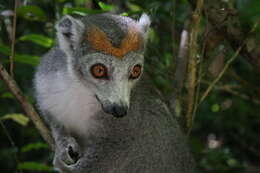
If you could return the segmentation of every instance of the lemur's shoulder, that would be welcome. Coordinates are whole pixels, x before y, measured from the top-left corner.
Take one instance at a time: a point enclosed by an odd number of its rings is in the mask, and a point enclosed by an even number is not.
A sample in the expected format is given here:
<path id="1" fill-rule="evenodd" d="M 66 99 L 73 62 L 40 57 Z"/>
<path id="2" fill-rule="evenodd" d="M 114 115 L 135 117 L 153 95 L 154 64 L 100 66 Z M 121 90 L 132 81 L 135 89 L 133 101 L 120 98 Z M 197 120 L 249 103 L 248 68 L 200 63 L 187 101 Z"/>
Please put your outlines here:
<path id="1" fill-rule="evenodd" d="M 51 73 L 52 74 L 59 71 L 64 72 L 66 71 L 66 63 L 67 65 L 66 57 L 67 55 L 62 50 L 57 47 L 55 47 L 51 49 L 51 50 L 41 57 L 40 62 L 40 64 L 37 68 L 37 72 L 41 74 L 46 75 Z"/>

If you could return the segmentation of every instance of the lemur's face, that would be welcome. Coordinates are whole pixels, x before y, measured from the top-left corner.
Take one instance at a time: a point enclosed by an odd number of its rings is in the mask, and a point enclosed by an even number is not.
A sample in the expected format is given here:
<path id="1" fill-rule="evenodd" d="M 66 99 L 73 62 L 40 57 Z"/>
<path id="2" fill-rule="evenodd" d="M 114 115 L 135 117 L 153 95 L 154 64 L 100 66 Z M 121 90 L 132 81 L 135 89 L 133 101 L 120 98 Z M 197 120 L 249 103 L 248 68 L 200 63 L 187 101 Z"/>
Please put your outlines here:
<path id="1" fill-rule="evenodd" d="M 67 55 L 68 59 L 68 71 L 72 72 L 73 66 L 82 81 L 95 87 L 86 87 L 86 89 L 91 90 L 93 94 L 101 106 L 104 112 L 111 114 L 117 117 L 121 117 L 127 114 L 127 110 L 130 104 L 130 96 L 131 90 L 141 76 L 143 69 L 143 54 L 146 37 L 147 29 L 149 27 L 150 21 L 148 16 L 144 14 L 139 20 L 134 20 L 128 17 L 106 14 L 102 14 L 91 17 L 86 17 L 80 21 L 70 16 L 64 16 L 56 26 L 59 46 Z"/>
<path id="2" fill-rule="evenodd" d="M 101 105 L 104 112 L 114 115 L 116 117 L 121 117 L 127 114 L 128 109 L 130 104 L 130 94 L 133 87 L 140 78 L 142 74 L 143 68 L 143 55 L 131 52 L 122 59 L 118 59 L 113 57 L 114 56 L 105 55 L 101 53 L 97 53 L 89 54 L 81 58 L 80 69 L 79 69 L 83 79 L 88 83 L 93 84 L 91 88 L 97 100 Z"/>

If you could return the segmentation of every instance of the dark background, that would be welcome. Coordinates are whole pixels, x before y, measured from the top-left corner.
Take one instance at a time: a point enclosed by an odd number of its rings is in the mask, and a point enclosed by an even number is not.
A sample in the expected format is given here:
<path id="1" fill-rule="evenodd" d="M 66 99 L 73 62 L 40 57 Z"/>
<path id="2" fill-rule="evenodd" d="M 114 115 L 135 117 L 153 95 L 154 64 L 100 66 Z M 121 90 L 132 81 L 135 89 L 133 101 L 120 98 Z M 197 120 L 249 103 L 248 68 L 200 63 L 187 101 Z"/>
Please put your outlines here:
<path id="1" fill-rule="evenodd" d="M 191 18 L 196 2 L 191 0 L 127 0 L 123 1 L 115 0 L 100 1 L 90 0 L 18 0 L 14 68 L 14 77 L 18 84 L 26 95 L 28 100 L 34 104 L 32 81 L 35 68 L 39 61 L 39 57 L 49 50 L 55 43 L 55 32 L 54 27 L 55 23 L 62 15 L 67 14 L 77 16 L 110 11 L 137 18 L 144 12 L 150 16 L 152 21 L 146 53 L 146 69 L 149 73 L 155 85 L 167 99 L 171 98 L 175 90 L 174 88 L 176 61 L 178 54 L 182 29 L 192 30 Z M 198 107 L 189 139 L 190 146 L 200 171 L 204 173 L 228 173 L 233 172 L 240 173 L 260 173 L 260 85 L 260 67 L 257 63 L 260 56 L 257 52 L 251 56 L 240 54 L 225 72 L 223 76 L 206 98 Z M 198 32 L 197 66 L 201 69 L 196 72 L 199 80 L 197 84 L 199 97 L 224 68 L 229 59 L 233 56 L 238 47 L 246 40 L 244 47 L 249 51 L 259 46 L 260 34 L 260 26 L 255 27 L 253 32 L 249 32 L 260 19 L 260 0 L 243 0 L 211 1 L 204 1 L 204 8 Z M 24 111 L 4 83 L 0 79 L 0 118 L 1 122 L 0 133 L 0 169 L 2 173 L 25 172 L 52 172 L 52 154 L 47 145 L 42 139 L 31 121 L 27 121 Z M 8 70 L 12 39 L 10 28 L 12 29 L 12 12 L 14 8 L 14 1 L 6 0 L 1 0 L 0 5 L 0 60 Z M 186 79 L 181 93 L 182 111 L 185 115 L 187 91 L 189 87 Z M 214 18 L 210 19 L 210 11 L 214 8 L 223 9 L 223 14 L 219 11 Z M 216 19 L 222 15 L 221 26 L 211 21 Z M 185 116 L 179 116 L 185 131 Z M 229 37 L 229 33 L 233 34 L 237 37 Z M 231 29 L 223 25 L 228 26 L 232 25 Z"/>

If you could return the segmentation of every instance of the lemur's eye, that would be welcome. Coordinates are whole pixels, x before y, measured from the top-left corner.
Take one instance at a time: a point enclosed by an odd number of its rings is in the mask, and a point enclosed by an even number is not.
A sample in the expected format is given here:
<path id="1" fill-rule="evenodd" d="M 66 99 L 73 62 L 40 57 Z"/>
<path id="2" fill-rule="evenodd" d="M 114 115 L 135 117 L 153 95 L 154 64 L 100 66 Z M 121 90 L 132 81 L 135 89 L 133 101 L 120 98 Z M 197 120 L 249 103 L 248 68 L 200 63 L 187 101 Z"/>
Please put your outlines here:
<path id="1" fill-rule="evenodd" d="M 91 68 L 91 73 L 95 78 L 106 79 L 108 78 L 107 69 L 103 64 L 97 63 L 99 64 L 94 64 Z"/>
<path id="2" fill-rule="evenodd" d="M 129 77 L 131 79 L 135 79 L 139 77 L 141 73 L 142 69 L 141 65 L 138 64 L 134 66 Z"/>

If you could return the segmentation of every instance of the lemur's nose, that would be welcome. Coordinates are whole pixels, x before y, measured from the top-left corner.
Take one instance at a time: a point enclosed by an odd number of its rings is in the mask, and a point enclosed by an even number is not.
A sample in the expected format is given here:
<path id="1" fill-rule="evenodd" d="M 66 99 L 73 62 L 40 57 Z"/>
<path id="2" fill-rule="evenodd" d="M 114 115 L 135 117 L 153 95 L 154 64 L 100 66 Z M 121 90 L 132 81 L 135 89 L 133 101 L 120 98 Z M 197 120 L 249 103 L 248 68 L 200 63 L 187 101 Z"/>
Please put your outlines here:
<path id="1" fill-rule="evenodd" d="M 128 108 L 127 106 L 119 105 L 113 105 L 109 107 L 107 107 L 109 108 L 104 111 L 106 112 L 113 115 L 114 117 L 119 118 L 124 117 L 127 113 Z"/>
<path id="2" fill-rule="evenodd" d="M 112 114 L 113 116 L 118 118 L 123 117 L 127 114 L 127 107 L 125 106 L 113 106 L 112 110 Z"/>

